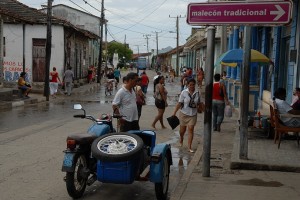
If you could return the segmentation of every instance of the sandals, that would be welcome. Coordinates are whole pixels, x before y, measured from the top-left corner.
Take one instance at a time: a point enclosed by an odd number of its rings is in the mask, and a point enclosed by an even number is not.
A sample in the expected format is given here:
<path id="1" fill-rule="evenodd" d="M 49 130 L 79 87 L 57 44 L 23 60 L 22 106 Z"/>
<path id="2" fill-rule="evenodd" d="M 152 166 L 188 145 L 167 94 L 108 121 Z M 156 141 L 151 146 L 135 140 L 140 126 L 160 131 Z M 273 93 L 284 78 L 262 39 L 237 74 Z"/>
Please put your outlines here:
<path id="1" fill-rule="evenodd" d="M 187 150 L 191 153 L 194 153 L 195 151 L 191 149 Z"/>

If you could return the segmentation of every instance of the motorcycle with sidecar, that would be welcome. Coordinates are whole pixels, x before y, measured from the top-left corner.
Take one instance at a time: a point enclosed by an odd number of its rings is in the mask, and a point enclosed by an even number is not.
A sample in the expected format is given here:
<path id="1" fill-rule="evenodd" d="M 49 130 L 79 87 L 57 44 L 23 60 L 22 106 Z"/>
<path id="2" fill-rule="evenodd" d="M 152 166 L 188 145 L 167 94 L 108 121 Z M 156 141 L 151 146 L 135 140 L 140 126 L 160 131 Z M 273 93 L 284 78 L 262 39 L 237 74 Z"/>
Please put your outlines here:
<path id="1" fill-rule="evenodd" d="M 136 181 L 150 181 L 154 183 L 156 196 L 157 200 L 166 200 L 169 186 L 169 181 L 170 165 L 172 165 L 171 149 L 170 144 L 161 143 L 156 145 L 156 133 L 151 130 L 134 130 L 126 132 L 121 132 L 117 133 L 112 124 L 112 118 L 120 118 L 123 116 L 117 115 L 111 115 L 102 114 L 101 119 L 97 119 L 90 115 L 86 115 L 86 112 L 80 104 L 74 104 L 74 110 L 83 110 L 83 114 L 74 115 L 75 118 L 79 118 L 92 120 L 93 124 L 89 127 L 87 133 L 69 135 L 67 138 L 67 148 L 64 152 L 64 158 L 61 171 L 66 172 L 65 180 L 68 193 L 72 198 L 79 198 L 83 196 L 86 186 L 92 185 L 95 181 L 99 181 L 103 183 L 130 184 Z"/>

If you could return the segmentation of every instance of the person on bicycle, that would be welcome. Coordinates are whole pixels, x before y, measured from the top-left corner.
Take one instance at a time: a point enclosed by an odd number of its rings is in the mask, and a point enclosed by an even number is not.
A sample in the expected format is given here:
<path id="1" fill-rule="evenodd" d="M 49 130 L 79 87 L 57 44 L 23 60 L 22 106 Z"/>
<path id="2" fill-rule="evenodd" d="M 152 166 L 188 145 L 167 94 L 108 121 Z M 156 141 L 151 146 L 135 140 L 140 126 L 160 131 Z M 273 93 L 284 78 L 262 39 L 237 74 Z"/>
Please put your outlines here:
<path id="1" fill-rule="evenodd" d="M 107 76 L 107 88 L 110 92 L 111 91 L 113 87 L 113 83 L 115 79 L 114 74 L 112 70 L 111 70 L 107 73 L 106 78 Z"/>

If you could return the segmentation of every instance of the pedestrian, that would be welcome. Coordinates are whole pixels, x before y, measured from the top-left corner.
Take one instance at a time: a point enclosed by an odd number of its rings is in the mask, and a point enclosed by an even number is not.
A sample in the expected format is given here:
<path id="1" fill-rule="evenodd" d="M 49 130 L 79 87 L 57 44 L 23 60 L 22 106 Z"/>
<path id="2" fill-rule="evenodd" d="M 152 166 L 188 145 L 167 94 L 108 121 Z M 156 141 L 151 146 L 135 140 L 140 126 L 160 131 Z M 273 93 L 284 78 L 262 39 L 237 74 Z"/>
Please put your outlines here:
<path id="1" fill-rule="evenodd" d="M 167 101 L 167 93 L 168 93 L 165 87 L 164 86 L 165 80 L 164 76 L 160 75 L 159 77 L 155 79 L 154 86 L 154 90 L 155 106 L 157 107 L 158 111 L 158 113 L 153 122 L 152 125 L 152 126 L 155 130 L 156 128 L 155 126 L 158 121 L 160 122 L 162 128 L 165 129 L 166 127 L 164 126 L 163 117 L 165 110 L 166 107 L 168 106 Z"/>
<path id="2" fill-rule="evenodd" d="M 113 113 L 122 115 L 122 117 L 120 120 L 120 131 L 122 132 L 126 132 L 130 130 L 138 130 L 140 129 L 138 121 L 138 111 L 136 101 L 136 94 L 134 90 L 134 88 L 136 85 L 138 78 L 138 74 L 133 72 L 131 72 L 127 74 L 124 85 L 119 89 L 114 98 L 112 103 Z"/>
<path id="3" fill-rule="evenodd" d="M 293 93 L 293 96 L 291 105 L 293 109 L 298 110 L 300 110 L 300 88 L 298 87 L 296 88 L 295 89 Z"/>
<path id="4" fill-rule="evenodd" d="M 179 134 L 180 132 L 180 145 L 182 148 L 183 144 L 184 136 L 187 128 L 188 136 L 188 146 L 189 152 L 194 153 L 194 150 L 192 149 L 192 145 L 194 134 L 194 128 L 196 124 L 197 120 L 197 107 L 199 106 L 203 106 L 203 104 L 201 101 L 201 97 L 199 92 L 195 90 L 196 86 L 196 80 L 194 79 L 189 79 L 187 85 L 188 85 L 187 89 L 183 90 L 179 96 L 179 100 L 175 108 L 172 116 L 175 116 L 178 110 L 180 109 L 179 115 L 180 127 Z"/>
<path id="5" fill-rule="evenodd" d="M 140 79 L 141 77 L 141 87 L 144 94 L 148 93 L 147 92 L 147 90 L 149 82 L 149 78 L 146 73 L 145 71 L 143 72 L 142 73 Z"/>
<path id="6" fill-rule="evenodd" d="M 141 78 L 138 78 L 137 83 L 134 89 L 136 93 L 136 100 L 138 111 L 138 119 L 140 119 L 142 110 L 142 106 L 145 105 L 145 95 L 142 90 L 141 83 Z"/>
<path id="7" fill-rule="evenodd" d="M 175 70 L 171 68 L 169 74 L 170 80 L 169 78 L 170 81 L 168 82 L 174 82 L 175 74 Z"/>
<path id="8" fill-rule="evenodd" d="M 93 80 L 93 71 L 92 66 L 89 66 L 88 70 L 88 74 L 87 79 L 88 77 L 88 83 L 91 84 Z"/>
<path id="9" fill-rule="evenodd" d="M 117 66 L 114 70 L 114 77 L 116 81 L 115 83 L 115 87 L 116 89 L 118 85 L 121 77 L 121 75 L 120 71 L 118 67 Z"/>
<path id="10" fill-rule="evenodd" d="M 58 72 L 56 71 L 56 67 L 53 67 L 53 71 L 50 72 L 51 79 L 50 82 L 50 95 L 54 98 L 56 98 L 56 96 L 58 88 L 58 83 L 60 82 L 61 84 L 61 82 Z"/>
<path id="11" fill-rule="evenodd" d="M 161 74 L 161 72 L 157 71 L 157 73 L 153 78 L 153 83 L 157 77 L 158 78 Z"/>
<path id="12" fill-rule="evenodd" d="M 65 71 L 63 80 L 65 85 L 65 95 L 66 93 L 69 97 L 71 94 L 74 78 L 74 74 L 72 70 L 72 68 L 70 65 L 66 71 Z"/>
<path id="13" fill-rule="evenodd" d="M 222 76 L 218 73 L 214 75 L 213 92 L 212 102 L 213 122 L 213 130 L 216 131 L 220 132 L 221 130 L 221 123 L 223 122 L 224 116 L 225 104 L 228 105 L 229 105 L 229 103 L 225 87 L 224 83 L 220 82 L 221 77 Z"/>
<path id="14" fill-rule="evenodd" d="M 32 89 L 30 84 L 27 82 L 26 81 L 26 77 L 27 73 L 26 72 L 22 72 L 21 71 L 20 76 L 18 80 L 18 90 L 19 88 L 22 92 L 22 97 L 27 98 L 31 98 L 27 95 L 30 93 L 31 89 Z"/>
<path id="15" fill-rule="evenodd" d="M 184 75 L 181 76 L 181 91 L 182 91 L 187 88 L 187 84 L 188 76 L 186 72 L 182 74 Z"/>
<path id="16" fill-rule="evenodd" d="M 204 72 L 202 67 L 198 70 L 197 75 L 198 86 L 201 90 L 202 87 L 202 83 L 204 78 Z"/>
<path id="17" fill-rule="evenodd" d="M 286 98 L 286 89 L 284 88 L 278 88 L 274 93 L 274 97 L 273 99 L 275 102 L 276 103 L 279 114 L 285 114 L 300 115 L 300 110 L 293 109 L 285 100 Z M 300 118 L 298 117 L 280 117 L 281 122 L 286 126 L 295 127 L 300 127 Z"/>

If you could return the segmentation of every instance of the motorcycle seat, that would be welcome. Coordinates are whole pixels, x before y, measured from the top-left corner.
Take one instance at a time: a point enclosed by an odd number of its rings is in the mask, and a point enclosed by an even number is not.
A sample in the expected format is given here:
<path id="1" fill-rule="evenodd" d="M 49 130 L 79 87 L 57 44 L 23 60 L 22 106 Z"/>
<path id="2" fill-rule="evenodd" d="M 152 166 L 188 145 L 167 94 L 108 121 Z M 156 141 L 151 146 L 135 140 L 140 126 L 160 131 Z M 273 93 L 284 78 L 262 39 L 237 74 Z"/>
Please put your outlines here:
<path id="1" fill-rule="evenodd" d="M 91 144 L 97 137 L 97 136 L 85 133 L 79 133 L 77 134 L 73 134 L 68 136 L 67 139 L 68 140 L 72 140 L 72 139 L 76 141 L 77 144 Z"/>

